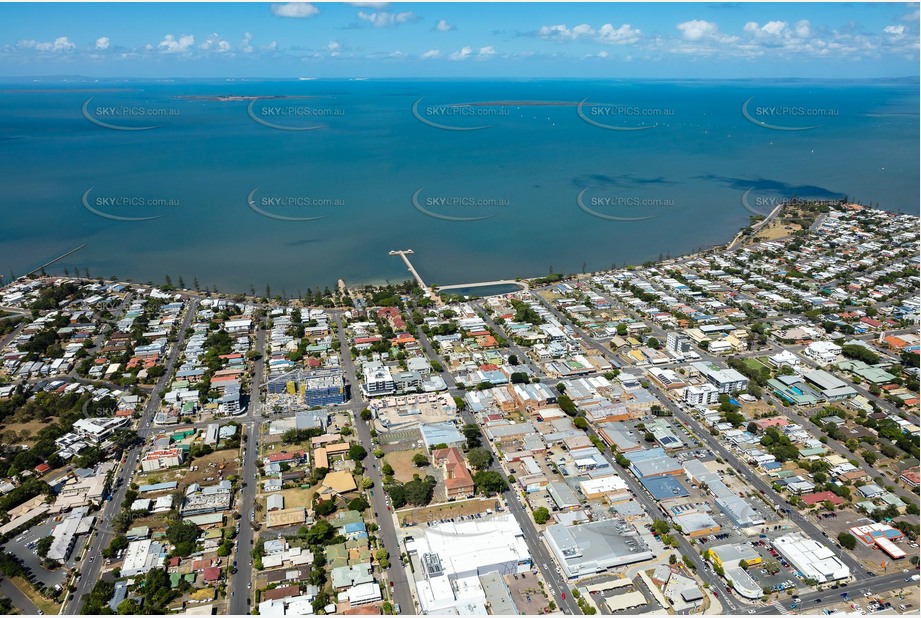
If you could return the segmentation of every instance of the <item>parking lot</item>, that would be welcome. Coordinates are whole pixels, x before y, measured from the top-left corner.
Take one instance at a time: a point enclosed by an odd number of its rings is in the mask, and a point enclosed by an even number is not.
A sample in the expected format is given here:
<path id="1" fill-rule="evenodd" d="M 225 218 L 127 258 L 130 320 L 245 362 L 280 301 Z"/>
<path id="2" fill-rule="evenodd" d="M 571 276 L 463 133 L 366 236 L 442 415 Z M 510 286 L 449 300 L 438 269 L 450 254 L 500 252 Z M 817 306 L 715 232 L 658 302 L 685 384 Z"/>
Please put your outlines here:
<path id="1" fill-rule="evenodd" d="M 53 528 L 58 523 L 52 518 L 12 539 L 4 546 L 3 550 L 18 557 L 26 568 L 31 569 L 36 580 L 49 587 L 63 584 L 66 576 L 65 570 L 76 565 L 76 558 L 79 554 L 87 535 L 82 535 L 77 538 L 73 551 L 63 567 L 54 571 L 50 571 L 41 566 L 41 560 L 38 556 L 34 544 L 43 537 L 50 536 Z"/>

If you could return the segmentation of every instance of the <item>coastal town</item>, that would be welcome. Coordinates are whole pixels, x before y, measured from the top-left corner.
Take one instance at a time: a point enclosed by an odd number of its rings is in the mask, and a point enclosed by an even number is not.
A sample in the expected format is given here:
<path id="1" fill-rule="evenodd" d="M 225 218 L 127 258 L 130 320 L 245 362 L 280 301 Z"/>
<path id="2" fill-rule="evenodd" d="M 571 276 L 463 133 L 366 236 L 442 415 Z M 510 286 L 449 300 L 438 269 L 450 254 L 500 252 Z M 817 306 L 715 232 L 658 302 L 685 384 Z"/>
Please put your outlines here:
<path id="1" fill-rule="evenodd" d="M 0 301 L 0 610 L 24 614 L 362 615 L 733 614 L 918 615 L 919 576 L 919 367 L 921 296 L 918 217 L 843 202 L 793 204 L 754 222 L 726 246 L 610 270 L 513 280 L 502 294 L 475 297 L 424 285 L 425 256 L 394 250 L 411 271 L 406 283 L 376 286 L 346 283 L 299 298 L 211 291 L 178 279 L 144 284 L 57 272 L 55 265 L 2 284 Z"/>

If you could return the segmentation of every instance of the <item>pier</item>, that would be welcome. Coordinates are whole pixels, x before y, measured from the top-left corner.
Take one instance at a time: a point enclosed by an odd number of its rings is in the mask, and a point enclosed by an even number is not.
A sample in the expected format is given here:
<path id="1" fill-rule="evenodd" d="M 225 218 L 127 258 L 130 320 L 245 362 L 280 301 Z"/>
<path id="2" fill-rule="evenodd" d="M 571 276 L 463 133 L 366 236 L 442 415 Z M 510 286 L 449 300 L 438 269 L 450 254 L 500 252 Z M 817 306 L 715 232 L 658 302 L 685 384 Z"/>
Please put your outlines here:
<path id="1" fill-rule="evenodd" d="M 409 249 L 410 250 L 400 250 L 390 251 L 388 255 L 399 255 L 402 259 L 420 287 L 430 296 L 432 295 L 432 291 L 425 283 L 412 264 L 407 256 L 414 254 L 413 250 Z"/>
<path id="2" fill-rule="evenodd" d="M 26 273 L 26 277 L 45 268 L 84 248 L 87 244 L 83 244 L 59 256 L 48 262 Z"/>
<path id="3" fill-rule="evenodd" d="M 499 280 L 461 284 L 454 284 L 442 286 L 435 286 L 435 289 L 428 286 L 424 281 L 410 261 L 407 255 L 414 255 L 413 250 L 410 249 L 406 250 L 393 250 L 388 253 L 392 256 L 400 256 L 406 265 L 409 271 L 428 297 L 432 299 L 440 306 L 442 302 L 438 293 L 446 290 L 485 287 L 500 285 L 514 285 L 519 287 L 523 291 L 527 291 L 529 287 L 526 281 L 512 280 Z"/>

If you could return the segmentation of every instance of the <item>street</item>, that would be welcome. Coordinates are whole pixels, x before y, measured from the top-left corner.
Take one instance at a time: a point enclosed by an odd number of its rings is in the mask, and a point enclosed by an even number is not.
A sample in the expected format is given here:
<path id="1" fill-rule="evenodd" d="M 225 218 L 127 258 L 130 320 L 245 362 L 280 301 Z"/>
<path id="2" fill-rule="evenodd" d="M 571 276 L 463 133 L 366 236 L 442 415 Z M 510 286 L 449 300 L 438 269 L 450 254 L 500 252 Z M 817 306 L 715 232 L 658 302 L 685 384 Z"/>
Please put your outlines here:
<path id="1" fill-rule="evenodd" d="M 97 516 L 95 531 L 91 536 L 83 555 L 83 559 L 78 563 L 78 573 L 82 576 L 76 584 L 76 590 L 73 594 L 73 599 L 65 601 L 63 614 L 79 614 L 82 596 L 90 592 L 98 579 L 102 565 L 101 553 L 108 545 L 114 535 L 112 520 L 121 509 L 121 505 L 130 484 L 130 479 L 136 467 L 142 450 L 142 446 L 134 446 L 124 454 L 124 463 L 118 470 L 115 480 L 116 487 L 111 495 L 111 500 L 104 502 Z M 137 433 L 142 444 L 152 431 L 152 420 L 158 409 L 164 387 L 171 378 L 174 366 L 180 355 L 186 333 L 197 309 L 198 299 L 192 299 L 185 308 L 185 315 L 179 328 L 177 341 L 172 346 L 170 355 L 165 365 L 165 372 L 158 381 L 146 406 L 138 422 Z"/>

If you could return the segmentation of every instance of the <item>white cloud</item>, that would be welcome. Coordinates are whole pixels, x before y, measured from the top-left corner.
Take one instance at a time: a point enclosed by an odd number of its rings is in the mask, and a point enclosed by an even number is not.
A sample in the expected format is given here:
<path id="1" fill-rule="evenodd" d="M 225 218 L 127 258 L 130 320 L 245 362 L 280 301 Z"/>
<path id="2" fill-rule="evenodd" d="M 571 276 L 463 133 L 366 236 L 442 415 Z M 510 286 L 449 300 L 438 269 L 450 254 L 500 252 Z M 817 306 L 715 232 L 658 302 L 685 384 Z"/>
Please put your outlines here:
<path id="1" fill-rule="evenodd" d="M 452 53 L 448 56 L 450 60 L 461 61 L 469 59 L 480 60 L 486 60 L 496 55 L 496 50 L 492 45 L 479 48 L 475 51 L 471 46 L 464 46 L 459 50 Z"/>
<path id="2" fill-rule="evenodd" d="M 391 3 L 387 2 L 349 2 L 350 5 L 361 8 L 366 8 L 381 9 L 386 7 Z"/>
<path id="3" fill-rule="evenodd" d="M 215 51 L 221 53 L 227 52 L 231 50 L 231 46 L 230 43 L 220 37 L 218 33 L 211 33 L 206 38 L 204 42 L 199 45 L 199 48 L 204 51 Z"/>
<path id="4" fill-rule="evenodd" d="M 719 31 L 717 24 L 703 20 L 693 20 L 681 23 L 676 26 L 678 30 L 682 32 L 684 39 L 690 41 L 698 41 L 716 35 Z"/>
<path id="5" fill-rule="evenodd" d="M 627 44 L 634 43 L 639 40 L 641 33 L 639 29 L 633 28 L 629 23 L 616 27 L 609 23 L 603 25 L 597 30 L 590 25 L 582 23 L 571 28 L 564 24 L 560 24 L 549 26 L 542 26 L 537 33 L 539 37 L 549 40 L 568 41 L 590 40 L 601 43 L 612 44 Z"/>
<path id="6" fill-rule="evenodd" d="M 892 25 L 884 27 L 884 31 L 885 33 L 890 35 L 894 38 L 900 38 L 904 36 L 905 30 L 905 26 L 901 25 Z"/>
<path id="7" fill-rule="evenodd" d="M 241 50 L 245 53 L 251 53 L 255 50 L 252 44 L 253 39 L 253 35 L 249 32 L 245 32 L 241 46 Z"/>
<path id="8" fill-rule="evenodd" d="M 465 46 L 457 51 L 450 54 L 449 58 L 452 60 L 465 60 L 471 56 L 473 49 L 469 46 Z"/>
<path id="9" fill-rule="evenodd" d="M 416 14 L 410 11 L 395 13 L 383 11 L 369 13 L 361 10 L 357 15 L 359 19 L 366 21 L 375 27 L 386 27 L 397 26 L 407 23 L 412 23 L 418 20 Z"/>
<path id="10" fill-rule="evenodd" d="M 441 19 L 436 23 L 435 29 L 440 32 L 445 32 L 449 31 L 456 30 L 456 27 L 445 20 Z"/>
<path id="11" fill-rule="evenodd" d="M 441 52 L 436 49 L 430 49 L 422 54 L 421 57 L 423 59 L 430 59 L 437 58 L 441 56 Z"/>
<path id="12" fill-rule="evenodd" d="M 310 17 L 319 13 L 319 9 L 315 6 L 309 3 L 303 2 L 292 2 L 281 4 L 271 4 L 271 10 L 272 14 L 280 17 L 293 18 L 303 18 Z"/>
<path id="13" fill-rule="evenodd" d="M 41 52 L 70 52 L 76 50 L 76 45 L 69 41 L 69 37 L 57 37 L 53 42 L 42 42 L 31 39 L 27 40 L 21 40 L 17 42 L 17 47 L 21 49 L 29 49 Z"/>
<path id="14" fill-rule="evenodd" d="M 97 38 L 95 45 L 95 50 L 107 50 L 110 46 L 110 39 L 105 36 Z"/>
<path id="15" fill-rule="evenodd" d="M 615 28 L 610 24 L 604 24 L 597 34 L 601 42 L 619 44 L 627 44 L 635 42 L 640 38 L 641 31 L 632 27 L 628 24 L 622 24 L 619 28 Z"/>
<path id="16" fill-rule="evenodd" d="M 336 57 L 340 56 L 342 45 L 337 41 L 330 41 L 327 45 L 327 50 L 331 57 Z"/>
<path id="17" fill-rule="evenodd" d="M 161 50 L 168 53 L 183 53 L 188 51 L 194 44 L 194 35 L 181 35 L 178 39 L 171 34 L 167 34 L 157 47 Z"/>

